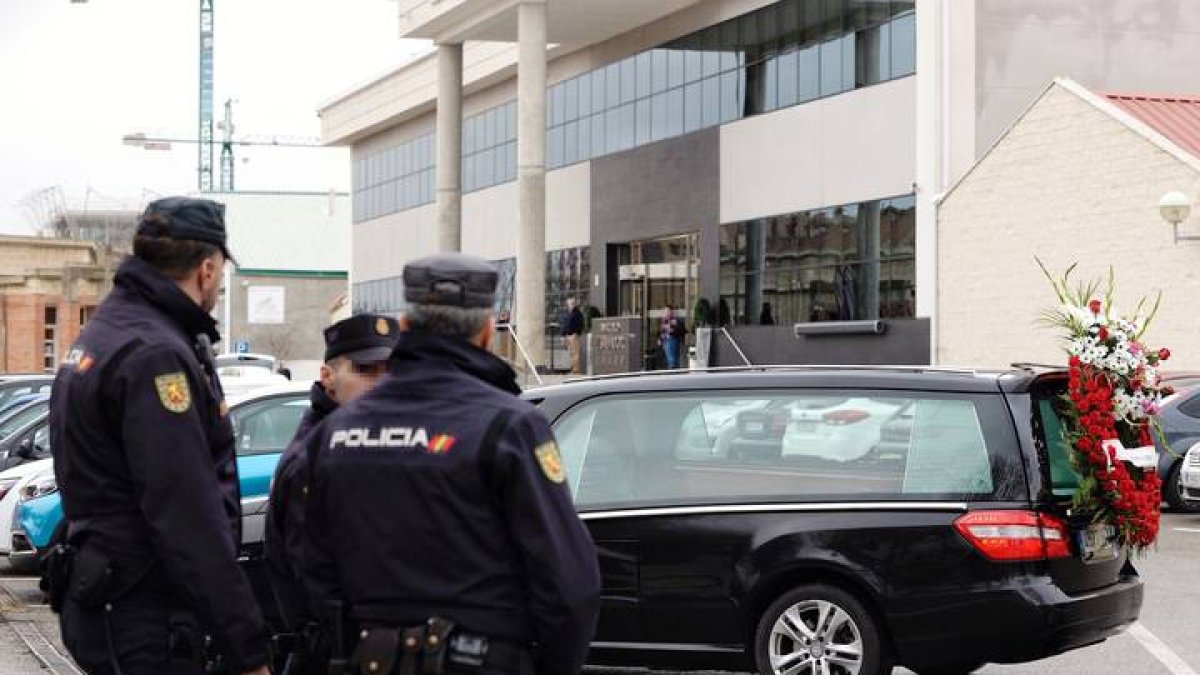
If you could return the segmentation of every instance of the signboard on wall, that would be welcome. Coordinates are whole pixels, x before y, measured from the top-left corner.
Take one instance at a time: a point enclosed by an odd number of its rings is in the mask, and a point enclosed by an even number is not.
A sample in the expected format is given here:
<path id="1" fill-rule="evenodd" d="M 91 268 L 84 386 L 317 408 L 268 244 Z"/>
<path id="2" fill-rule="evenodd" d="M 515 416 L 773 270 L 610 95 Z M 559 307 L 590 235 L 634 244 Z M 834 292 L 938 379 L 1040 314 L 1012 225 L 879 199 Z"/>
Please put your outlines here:
<path id="1" fill-rule="evenodd" d="M 247 322 L 251 324 L 282 324 L 285 320 L 285 288 L 281 286 L 249 286 L 247 290 Z"/>
<path id="2" fill-rule="evenodd" d="M 614 317 L 592 319 L 592 328 L 589 357 L 592 363 L 592 373 L 598 375 L 640 371 L 642 367 L 641 317 Z"/>

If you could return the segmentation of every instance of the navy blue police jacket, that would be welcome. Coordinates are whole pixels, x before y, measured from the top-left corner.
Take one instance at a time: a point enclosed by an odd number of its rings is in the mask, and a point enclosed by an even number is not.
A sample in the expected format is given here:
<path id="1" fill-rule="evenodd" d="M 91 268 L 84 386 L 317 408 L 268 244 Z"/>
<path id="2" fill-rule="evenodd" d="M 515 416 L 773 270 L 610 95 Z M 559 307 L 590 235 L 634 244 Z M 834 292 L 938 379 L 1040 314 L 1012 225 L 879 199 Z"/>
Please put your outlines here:
<path id="1" fill-rule="evenodd" d="M 264 553 L 273 595 L 277 605 L 273 619 L 279 623 L 271 627 L 278 632 L 293 632 L 298 630 L 311 618 L 300 577 L 299 560 L 304 522 L 304 474 L 299 470 L 302 464 L 296 461 L 303 453 L 305 439 L 338 407 L 320 382 L 314 382 L 310 392 L 310 406 L 302 418 L 292 440 L 282 454 L 273 477 L 264 533 Z"/>
<path id="2" fill-rule="evenodd" d="M 362 397 L 337 409 L 308 440 L 304 460 L 310 483 L 301 567 L 317 612 L 327 611 L 334 599 L 359 623 L 405 626 L 421 624 L 434 615 L 452 619 L 466 632 L 533 645 L 539 675 L 578 673 L 594 632 L 599 603 L 600 580 L 595 546 L 574 509 L 551 429 L 542 413 L 520 397 L 513 371 L 501 360 L 467 342 L 402 333 L 392 356 L 391 373 Z"/>
<path id="3" fill-rule="evenodd" d="M 181 603 L 193 610 L 215 637 L 234 673 L 266 664 L 266 629 L 248 581 L 235 561 L 240 537 L 240 505 L 234 436 L 215 372 L 201 364 L 198 340 L 218 340 L 215 321 L 171 280 L 140 259 L 131 256 L 117 269 L 113 289 L 85 327 L 55 379 L 50 402 L 50 426 L 55 448 L 55 469 L 71 544 L 97 547 L 125 564 L 154 560 L 161 564 Z"/>

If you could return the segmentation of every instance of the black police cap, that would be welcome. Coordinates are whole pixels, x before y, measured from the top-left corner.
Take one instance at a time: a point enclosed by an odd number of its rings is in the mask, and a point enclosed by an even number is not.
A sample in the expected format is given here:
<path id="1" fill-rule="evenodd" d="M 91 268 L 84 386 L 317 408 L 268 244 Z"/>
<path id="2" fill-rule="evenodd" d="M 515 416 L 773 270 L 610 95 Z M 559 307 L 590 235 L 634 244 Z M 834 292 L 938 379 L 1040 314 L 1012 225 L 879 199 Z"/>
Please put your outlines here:
<path id="1" fill-rule="evenodd" d="M 498 269 L 484 258 L 460 253 L 439 253 L 408 262 L 403 269 L 403 281 L 405 289 L 405 300 L 409 303 L 420 305 L 435 305 L 474 309 L 493 308 L 498 279 Z"/>
<path id="2" fill-rule="evenodd" d="M 325 359 L 326 363 L 337 357 L 342 356 L 356 363 L 373 363 L 386 361 L 389 357 L 399 334 L 399 327 L 397 321 L 389 317 L 371 314 L 359 314 L 338 322 L 325 329 L 324 334 L 326 346 Z"/>
<path id="3" fill-rule="evenodd" d="M 228 260 L 234 260 L 228 248 L 224 217 L 225 205 L 211 200 L 176 196 L 156 200 L 148 204 L 139 221 L 137 234 L 149 234 L 153 236 L 165 236 L 173 239 L 203 242 L 217 246 Z"/>

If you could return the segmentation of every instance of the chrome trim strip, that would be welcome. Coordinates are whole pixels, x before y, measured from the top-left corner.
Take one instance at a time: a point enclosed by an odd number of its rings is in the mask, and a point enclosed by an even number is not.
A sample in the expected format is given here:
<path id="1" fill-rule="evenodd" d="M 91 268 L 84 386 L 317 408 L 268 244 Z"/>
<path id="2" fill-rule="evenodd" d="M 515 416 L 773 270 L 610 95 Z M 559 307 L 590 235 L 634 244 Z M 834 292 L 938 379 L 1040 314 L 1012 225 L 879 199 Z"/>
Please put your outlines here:
<path id="1" fill-rule="evenodd" d="M 587 520 L 660 516 L 745 513 L 799 512 L 878 511 L 935 511 L 964 512 L 968 510 L 968 504 L 963 502 L 884 501 L 877 502 L 774 503 L 760 504 L 716 505 L 673 507 L 649 507 L 630 509 L 581 512 L 580 519 Z"/>
<path id="2" fill-rule="evenodd" d="M 715 645 L 683 643 L 646 643 L 624 642 L 608 642 L 592 641 L 591 648 L 656 651 L 728 653 L 740 654 L 744 652 L 744 648 Z"/>

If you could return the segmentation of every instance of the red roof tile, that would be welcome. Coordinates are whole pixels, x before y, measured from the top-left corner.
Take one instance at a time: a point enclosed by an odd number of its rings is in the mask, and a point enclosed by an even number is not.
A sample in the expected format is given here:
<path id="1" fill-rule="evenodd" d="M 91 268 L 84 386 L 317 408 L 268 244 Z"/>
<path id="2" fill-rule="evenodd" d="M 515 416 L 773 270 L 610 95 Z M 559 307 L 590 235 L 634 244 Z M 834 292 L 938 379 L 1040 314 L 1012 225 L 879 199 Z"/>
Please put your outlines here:
<path id="1" fill-rule="evenodd" d="M 1200 157 L 1200 96 L 1178 96 L 1119 93 L 1112 92 L 1104 94 L 1107 99 L 1195 156 Z"/>

